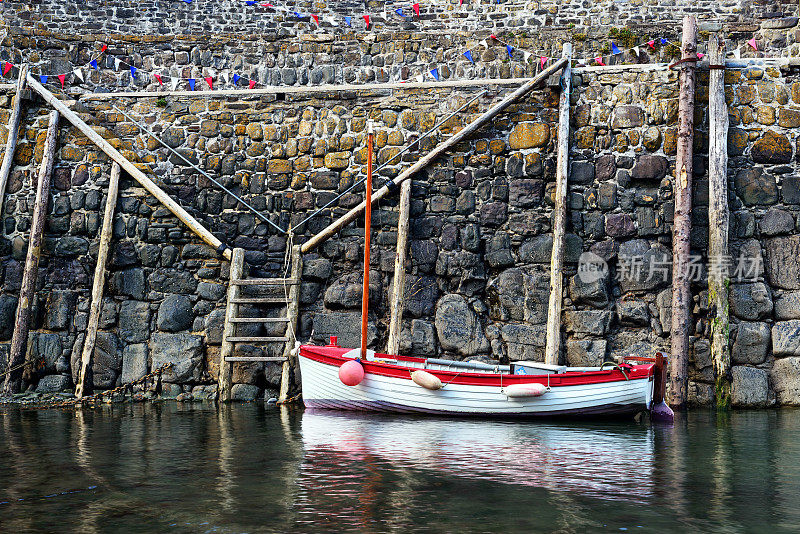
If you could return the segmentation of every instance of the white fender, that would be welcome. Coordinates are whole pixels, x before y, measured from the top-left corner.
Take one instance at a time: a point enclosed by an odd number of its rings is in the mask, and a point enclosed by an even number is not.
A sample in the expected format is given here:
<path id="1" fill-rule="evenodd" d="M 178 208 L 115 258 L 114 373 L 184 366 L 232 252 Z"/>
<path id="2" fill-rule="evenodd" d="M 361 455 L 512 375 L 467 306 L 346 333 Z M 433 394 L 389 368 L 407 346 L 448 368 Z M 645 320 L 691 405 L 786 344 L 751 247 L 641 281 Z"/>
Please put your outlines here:
<path id="1" fill-rule="evenodd" d="M 523 384 L 514 384 L 504 387 L 504 393 L 507 397 L 512 398 L 539 397 L 548 391 L 545 385 L 540 383 L 527 383 Z"/>
<path id="2" fill-rule="evenodd" d="M 424 370 L 418 370 L 411 373 L 411 378 L 413 382 L 420 386 L 430 390 L 437 390 L 442 389 L 443 385 L 440 379 L 434 375 Z"/>

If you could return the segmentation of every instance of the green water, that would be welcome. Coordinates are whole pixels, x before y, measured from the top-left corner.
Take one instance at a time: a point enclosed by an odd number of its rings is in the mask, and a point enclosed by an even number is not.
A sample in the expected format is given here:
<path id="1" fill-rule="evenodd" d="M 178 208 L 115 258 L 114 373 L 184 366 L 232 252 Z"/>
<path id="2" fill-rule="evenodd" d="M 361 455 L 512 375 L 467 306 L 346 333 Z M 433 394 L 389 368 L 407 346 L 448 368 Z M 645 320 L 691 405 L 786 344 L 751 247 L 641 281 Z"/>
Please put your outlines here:
<path id="1" fill-rule="evenodd" d="M 722 419 L 707 411 L 692 412 L 668 428 L 629 421 L 599 422 L 513 422 L 353 415 L 242 405 L 222 407 L 168 403 L 74 411 L 5 409 L 0 415 L 0 532 L 495 532 L 800 532 L 800 410 L 735 412 Z"/>

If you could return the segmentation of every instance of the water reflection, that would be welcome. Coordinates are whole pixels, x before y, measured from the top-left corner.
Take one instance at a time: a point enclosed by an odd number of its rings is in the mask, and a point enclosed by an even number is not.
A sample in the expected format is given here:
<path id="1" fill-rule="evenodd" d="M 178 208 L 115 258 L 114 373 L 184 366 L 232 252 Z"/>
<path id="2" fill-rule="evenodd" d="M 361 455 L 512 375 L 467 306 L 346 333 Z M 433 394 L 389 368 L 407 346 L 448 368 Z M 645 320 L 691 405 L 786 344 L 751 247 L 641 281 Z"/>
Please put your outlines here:
<path id="1" fill-rule="evenodd" d="M 173 403 L 114 407 L 74 412 L 5 409 L 0 417 L 0 532 L 241 532 L 526 531 L 582 532 L 590 530 L 737 532 L 791 532 L 800 530 L 800 510 L 796 504 L 800 488 L 800 411 L 738 412 L 720 418 L 711 412 L 694 412 L 666 428 L 628 422 L 512 422 L 360 415 L 245 406 L 178 405 Z"/>

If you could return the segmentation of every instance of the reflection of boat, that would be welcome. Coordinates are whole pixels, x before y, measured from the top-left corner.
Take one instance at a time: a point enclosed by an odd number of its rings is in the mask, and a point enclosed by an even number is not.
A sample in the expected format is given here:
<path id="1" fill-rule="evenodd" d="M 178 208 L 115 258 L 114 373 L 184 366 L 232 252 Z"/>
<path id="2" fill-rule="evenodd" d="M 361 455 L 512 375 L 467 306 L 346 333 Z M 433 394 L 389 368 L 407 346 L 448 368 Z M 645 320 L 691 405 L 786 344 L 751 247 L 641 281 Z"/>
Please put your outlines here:
<path id="1" fill-rule="evenodd" d="M 509 366 L 480 363 L 375 354 L 360 359 L 358 349 L 351 351 L 335 346 L 306 346 L 298 348 L 304 402 L 306 407 L 394 412 L 463 415 L 512 416 L 618 414 L 634 413 L 650 408 L 653 393 L 654 365 L 619 365 L 607 362 L 611 367 L 578 367 L 550 366 L 535 362 L 516 362 Z M 341 374 L 343 370 L 353 371 L 352 375 Z"/>
<path id="2" fill-rule="evenodd" d="M 399 416 L 369 416 L 320 410 L 306 410 L 302 417 L 302 437 L 307 461 L 313 459 L 317 469 L 327 462 L 340 467 L 346 462 L 362 462 L 378 458 L 397 468 L 411 468 L 442 472 L 457 477 L 544 488 L 549 490 L 576 492 L 584 496 L 618 500 L 641 502 L 654 495 L 654 432 L 649 426 L 633 427 L 629 424 L 591 424 L 534 425 L 508 421 L 481 421 L 462 419 L 422 419 Z"/>

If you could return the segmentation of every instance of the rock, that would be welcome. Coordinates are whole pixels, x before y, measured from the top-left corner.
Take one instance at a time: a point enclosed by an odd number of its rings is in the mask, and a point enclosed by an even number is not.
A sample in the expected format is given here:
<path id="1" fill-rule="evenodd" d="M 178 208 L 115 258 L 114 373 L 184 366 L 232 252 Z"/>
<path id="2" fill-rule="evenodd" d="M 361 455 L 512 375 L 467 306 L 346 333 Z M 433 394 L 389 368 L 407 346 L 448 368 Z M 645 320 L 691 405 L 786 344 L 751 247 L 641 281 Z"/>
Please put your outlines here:
<path id="1" fill-rule="evenodd" d="M 509 136 L 509 144 L 512 149 L 525 149 L 545 146 L 548 142 L 550 129 L 548 125 L 544 123 L 526 123 L 519 123 L 514 127 Z"/>
<path id="2" fill-rule="evenodd" d="M 583 339 L 579 340 L 573 339 L 568 339 L 566 345 L 566 361 L 568 366 L 583 367 L 592 367 L 601 365 L 605 358 L 607 343 L 605 340 L 599 340 Z"/>
<path id="3" fill-rule="evenodd" d="M 256 400 L 259 396 L 260 390 L 258 386 L 249 384 L 234 384 L 231 388 L 231 401 L 247 402 Z"/>
<path id="4" fill-rule="evenodd" d="M 774 310 L 776 320 L 800 319 L 800 291 L 785 291 L 779 296 L 774 299 Z"/>
<path id="5" fill-rule="evenodd" d="M 766 252 L 766 267 L 767 277 L 771 285 L 784 289 L 795 290 L 800 289 L 800 236 L 794 235 L 793 236 L 777 237 L 766 239 L 764 243 Z"/>
<path id="6" fill-rule="evenodd" d="M 68 375 L 58 374 L 60 375 L 50 375 L 42 377 L 38 383 L 35 390 L 38 393 L 52 393 L 59 392 L 71 389 L 72 381 Z"/>
<path id="7" fill-rule="evenodd" d="M 594 181 L 595 175 L 595 167 L 592 163 L 584 161 L 573 161 L 570 165 L 570 171 L 569 178 L 570 184 L 580 184 L 585 185 L 590 184 Z"/>
<path id="8" fill-rule="evenodd" d="M 644 326 L 649 325 L 650 317 L 647 302 L 636 300 L 620 300 L 617 304 L 617 314 L 619 318 L 620 324 L 628 326 Z"/>
<path id="9" fill-rule="evenodd" d="M 148 370 L 147 364 L 148 362 L 148 349 L 145 343 L 126 345 L 123 350 L 122 360 L 121 381 L 124 384 L 128 384 L 140 379 L 146 375 Z"/>
<path id="10" fill-rule="evenodd" d="M 463 296 L 456 294 L 448 294 L 439 299 L 436 307 L 435 324 L 440 345 L 446 351 L 456 352 L 464 356 L 471 356 L 481 353 L 486 353 L 489 349 L 489 343 L 484 334 L 483 329 L 476 315 Z"/>
<path id="11" fill-rule="evenodd" d="M 112 388 L 116 385 L 117 377 L 121 371 L 122 361 L 122 351 L 120 345 L 119 340 L 115 334 L 107 332 L 98 332 L 92 358 L 92 381 L 94 388 L 103 389 L 108 389 Z"/>
<path id="12" fill-rule="evenodd" d="M 588 304 L 600 308 L 605 307 L 608 303 L 609 299 L 608 294 L 608 272 L 606 272 L 598 278 L 592 277 L 584 277 L 577 275 L 570 278 L 569 287 L 569 293 L 570 297 L 575 304 Z"/>
<path id="13" fill-rule="evenodd" d="M 49 330 L 62 330 L 68 328 L 74 316 L 74 310 L 77 299 L 77 293 L 70 291 L 54 291 L 49 294 L 47 302 L 45 324 Z"/>
<path id="14" fill-rule="evenodd" d="M 715 397 L 714 394 L 714 388 L 712 385 L 705 383 L 693 381 L 689 381 L 687 390 L 688 404 L 691 406 L 707 406 L 713 403 Z"/>
<path id="15" fill-rule="evenodd" d="M 615 129 L 631 128 L 634 127 L 642 126 L 644 122 L 644 112 L 639 106 L 616 106 L 613 113 L 611 126 Z"/>
<path id="16" fill-rule="evenodd" d="M 769 389 L 768 384 L 768 375 L 766 371 L 761 369 L 751 367 L 739 366 L 733 366 L 731 369 L 732 378 L 731 393 L 731 399 L 733 407 L 762 407 L 767 405 Z"/>
<path id="17" fill-rule="evenodd" d="M 636 235 L 637 231 L 635 222 L 631 216 L 625 213 L 614 213 L 605 216 L 605 231 L 608 236 L 615 237 L 623 237 Z"/>
<path id="18" fill-rule="evenodd" d="M 56 371 L 56 363 L 62 354 L 63 348 L 62 342 L 60 336 L 54 333 L 34 332 L 31 337 L 32 346 L 30 350 L 32 359 L 37 363 L 37 368 L 47 373 L 52 373 Z M 38 365 L 44 366 L 40 368 Z"/>
<path id="19" fill-rule="evenodd" d="M 401 329 L 400 342 L 400 349 L 401 353 L 419 357 L 431 357 L 436 355 L 436 333 L 434 323 L 418 319 L 411 320 L 410 328 L 405 328 Z"/>
<path id="20" fill-rule="evenodd" d="M 511 252 L 511 248 L 509 235 L 504 232 L 498 232 L 487 242 L 486 247 L 485 259 L 491 267 L 496 268 L 513 265 L 515 262 Z"/>
<path id="21" fill-rule="evenodd" d="M 604 154 L 595 161 L 594 175 L 597 181 L 603 181 L 611 179 L 616 176 L 616 166 L 615 157 L 611 154 Z"/>
<path id="22" fill-rule="evenodd" d="M 770 373 L 770 377 L 776 396 L 778 403 L 782 405 L 800 405 L 800 357 L 789 357 L 787 358 L 776 359 Z"/>
<path id="23" fill-rule="evenodd" d="M 480 208 L 480 220 L 482 225 L 490 227 L 497 227 L 503 224 L 507 218 L 508 205 L 504 202 L 490 202 L 483 204 Z"/>
<path id="24" fill-rule="evenodd" d="M 754 167 L 742 170 L 737 173 L 735 177 L 734 183 L 737 194 L 746 205 L 767 205 L 776 203 L 778 199 L 778 191 L 775 177 L 771 174 L 764 173 L 763 169 L 759 167 Z"/>
<path id="25" fill-rule="evenodd" d="M 543 273 L 532 269 L 512 268 L 502 272 L 488 284 L 486 290 L 489 301 L 489 314 L 492 319 L 522 321 L 531 324 L 545 323 L 547 316 L 548 286 L 547 276 Z"/>
<path id="26" fill-rule="evenodd" d="M 732 362 L 739 364 L 751 364 L 755 365 L 763 363 L 765 361 L 771 337 L 770 328 L 766 323 L 760 322 L 740 322 L 738 325 L 736 339 L 733 345 L 732 352 Z"/>
<path id="27" fill-rule="evenodd" d="M 325 293 L 324 300 L 326 307 L 333 309 L 360 309 L 362 298 L 362 288 L 363 282 L 362 275 L 355 273 L 350 273 L 342 276 L 334 281 L 328 288 Z M 380 278 L 376 272 L 370 272 L 370 301 L 379 298 L 381 293 Z"/>
<path id="28" fill-rule="evenodd" d="M 149 336 L 150 307 L 148 302 L 129 300 L 124 300 L 121 305 L 119 315 L 119 335 L 122 340 L 128 343 L 134 343 L 146 341 Z"/>
<path id="29" fill-rule="evenodd" d="M 18 298 L 9 294 L 0 294 L 0 341 L 10 340 L 13 334 Z"/>
<path id="30" fill-rule="evenodd" d="M 192 294 L 196 292 L 198 282 L 191 272 L 175 270 L 176 269 L 164 269 L 154 271 L 148 278 L 149 285 L 151 290 L 164 293 L 183 294 Z"/>
<path id="31" fill-rule="evenodd" d="M 776 358 L 788 356 L 800 356 L 800 320 L 788 320 L 790 321 L 776 322 L 772 328 L 772 347 L 773 353 Z"/>
<path id="32" fill-rule="evenodd" d="M 157 317 L 157 325 L 159 330 L 167 332 L 176 332 L 185 330 L 191 327 L 193 320 L 192 302 L 188 296 L 184 295 L 170 295 L 163 300 L 159 307 Z"/>
<path id="33" fill-rule="evenodd" d="M 762 254 L 761 243 L 755 239 L 747 239 L 740 244 L 738 248 L 734 246 L 734 261 L 730 268 L 733 281 L 738 282 L 755 281 L 764 274 L 764 263 Z"/>
<path id="34" fill-rule="evenodd" d="M 84 238 L 76 236 L 64 236 L 57 241 L 54 253 L 59 256 L 72 257 L 83 255 L 88 251 L 89 246 L 89 242 Z"/>
<path id="35" fill-rule="evenodd" d="M 543 181 L 536 179 L 526 179 L 514 179 L 509 182 L 509 205 L 517 207 L 531 207 L 539 205 L 542 200 L 544 189 Z"/>
<path id="36" fill-rule="evenodd" d="M 671 254 L 662 246 L 655 246 L 651 248 L 649 243 L 644 240 L 639 239 L 626 242 L 619 246 L 617 272 L 620 288 L 622 293 L 652 291 L 670 283 L 671 279 Z"/>
<path id="37" fill-rule="evenodd" d="M 659 321 L 664 332 L 671 332 L 671 289 L 665 289 L 657 295 L 656 300 L 659 316 Z"/>
<path id="38" fill-rule="evenodd" d="M 565 327 L 567 332 L 586 334 L 592 334 L 600 336 L 604 335 L 608 332 L 611 322 L 611 312 L 606 310 L 600 311 L 596 310 L 580 311 L 567 310 L 565 313 Z"/>
<path id="39" fill-rule="evenodd" d="M 800 176 L 783 176 L 781 181 L 782 185 L 781 190 L 782 201 L 787 204 L 791 204 L 795 205 L 800 204 Z"/>
<path id="40" fill-rule="evenodd" d="M 779 164 L 791 162 L 792 154 L 792 148 L 791 143 L 785 135 L 768 130 L 764 135 L 753 144 L 751 151 L 751 157 L 755 163 Z"/>
<path id="41" fill-rule="evenodd" d="M 314 258 L 316 259 L 305 260 L 303 263 L 303 271 L 302 275 L 304 280 L 307 279 L 323 282 L 327 281 L 330 277 L 332 273 L 332 266 L 330 260 L 323 258 Z"/>
<path id="42" fill-rule="evenodd" d="M 642 155 L 637 159 L 636 163 L 631 171 L 631 179 L 635 180 L 658 181 L 662 180 L 666 175 L 669 169 L 669 165 L 667 160 L 664 156 L 650 155 Z"/>
<path id="43" fill-rule="evenodd" d="M 511 361 L 543 361 L 546 341 L 546 325 L 511 324 L 503 324 L 500 329 L 501 337 L 505 344 L 506 354 Z"/>
<path id="44" fill-rule="evenodd" d="M 436 303 L 439 297 L 439 291 L 436 278 L 433 276 L 424 276 L 406 275 L 405 303 L 404 314 L 411 317 L 429 317 L 434 314 Z"/>
<path id="45" fill-rule="evenodd" d="M 542 234 L 525 241 L 519 249 L 520 260 L 524 263 L 550 264 L 552 252 L 553 237 L 552 234 Z M 574 263 L 578 262 L 583 250 L 583 241 L 578 235 L 571 233 L 564 234 L 564 250 L 563 259 L 565 263 Z"/>
<path id="46" fill-rule="evenodd" d="M 692 367 L 692 371 L 689 378 L 708 382 L 712 382 L 714 378 L 712 365 L 713 365 L 709 340 L 701 338 L 691 338 L 691 348 L 689 358 L 690 363 Z"/>
<path id="47" fill-rule="evenodd" d="M 201 298 L 212 301 L 219 301 L 226 295 L 226 288 L 223 284 L 207 282 L 200 282 L 197 289 L 197 293 Z"/>
<path id="48" fill-rule="evenodd" d="M 112 278 L 112 286 L 117 294 L 129 296 L 138 300 L 143 300 L 146 292 L 145 278 L 143 269 L 139 268 L 133 268 L 113 273 Z"/>
<path id="49" fill-rule="evenodd" d="M 202 372 L 202 359 L 203 355 L 202 336 L 183 333 L 173 334 L 155 333 L 150 337 L 151 369 L 154 371 L 171 362 L 172 367 L 163 372 L 162 379 L 168 382 L 181 383 L 200 380 Z"/>
<path id="50" fill-rule="evenodd" d="M 789 233 L 793 231 L 795 227 L 795 222 L 794 218 L 789 212 L 774 208 L 767 211 L 763 216 L 759 222 L 759 230 L 763 236 L 772 236 Z"/>
<path id="51" fill-rule="evenodd" d="M 182 388 L 180 385 L 172 383 L 162 382 L 162 387 L 161 396 L 165 398 L 177 398 L 178 395 L 182 394 Z"/>
<path id="52" fill-rule="evenodd" d="M 317 343 L 328 344 L 330 336 L 337 336 L 339 346 L 351 348 L 361 347 L 361 313 L 331 312 L 316 313 L 313 318 L 313 328 L 312 339 Z M 368 346 L 377 340 L 377 329 L 374 322 L 368 322 Z"/>
<path id="53" fill-rule="evenodd" d="M 210 344 L 221 345 L 224 326 L 225 308 L 218 308 L 211 311 L 204 319 L 205 323 L 206 342 Z"/>
<path id="54" fill-rule="evenodd" d="M 770 289 L 763 283 L 759 282 L 754 283 L 732 284 L 730 288 L 730 294 L 729 299 L 732 314 L 740 319 L 754 321 L 768 318 L 772 312 L 773 306 Z"/>

